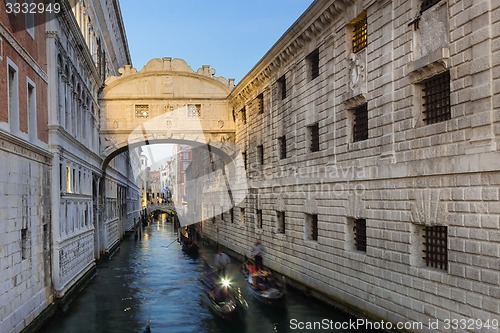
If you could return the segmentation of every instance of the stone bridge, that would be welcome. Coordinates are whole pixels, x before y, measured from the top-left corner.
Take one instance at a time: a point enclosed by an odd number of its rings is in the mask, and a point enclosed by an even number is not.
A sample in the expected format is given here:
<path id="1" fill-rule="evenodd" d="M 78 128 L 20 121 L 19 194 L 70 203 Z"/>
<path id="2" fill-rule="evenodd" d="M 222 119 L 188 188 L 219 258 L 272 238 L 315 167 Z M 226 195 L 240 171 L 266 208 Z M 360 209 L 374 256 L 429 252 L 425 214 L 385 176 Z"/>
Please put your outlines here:
<path id="1" fill-rule="evenodd" d="M 194 72 L 183 59 L 151 59 L 140 72 L 128 66 L 120 70 L 121 76 L 109 78 L 101 95 L 100 139 L 103 144 L 101 154 L 104 160 L 103 171 L 114 156 L 130 148 L 155 143 L 180 143 L 194 146 L 209 145 L 214 151 L 233 159 L 239 150 L 234 147 L 235 125 L 232 109 L 227 99 L 235 83 L 222 77 L 214 77 L 215 70 L 206 65 Z"/>

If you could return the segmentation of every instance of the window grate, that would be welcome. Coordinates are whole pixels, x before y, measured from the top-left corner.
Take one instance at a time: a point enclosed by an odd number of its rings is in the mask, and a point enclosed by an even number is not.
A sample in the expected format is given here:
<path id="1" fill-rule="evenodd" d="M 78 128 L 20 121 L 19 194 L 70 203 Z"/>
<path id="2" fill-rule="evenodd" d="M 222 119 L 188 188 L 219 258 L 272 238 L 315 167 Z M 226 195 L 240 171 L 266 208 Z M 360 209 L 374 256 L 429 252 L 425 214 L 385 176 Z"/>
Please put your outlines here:
<path id="1" fill-rule="evenodd" d="M 260 114 L 264 113 L 264 98 L 263 93 L 262 93 L 258 95 L 256 99 L 258 111 L 259 115 Z"/>
<path id="2" fill-rule="evenodd" d="M 261 209 L 257 209 L 256 211 L 257 219 L 257 228 L 261 228 L 260 229 L 264 226 L 263 225 L 262 210 Z"/>
<path id="3" fill-rule="evenodd" d="M 257 156 L 258 160 L 262 166 L 264 163 L 264 150 L 263 145 L 259 145 L 258 147 L 257 145 Z"/>
<path id="4" fill-rule="evenodd" d="M 277 214 L 277 233 L 285 233 L 285 212 L 281 211 L 278 211 Z"/>
<path id="5" fill-rule="evenodd" d="M 356 250 L 366 252 L 367 246 L 367 244 L 366 239 L 367 241 L 366 232 L 366 219 L 355 219 L 354 222 L 354 230 L 355 246 Z"/>
<path id="6" fill-rule="evenodd" d="M 317 241 L 318 239 L 318 215 L 316 214 L 310 214 L 312 215 L 308 215 L 309 239 L 312 240 Z"/>
<path id="7" fill-rule="evenodd" d="M 424 233 L 423 237 L 424 239 L 424 256 L 423 258 L 427 267 L 431 267 L 440 269 L 447 270 L 448 257 L 447 256 L 447 226 L 425 226 L 424 229 Z"/>
<path id="8" fill-rule="evenodd" d="M 149 116 L 149 105 L 147 104 L 139 104 L 135 105 L 135 117 L 138 118 L 148 118 Z"/>
<path id="9" fill-rule="evenodd" d="M 363 17 L 353 24 L 353 29 L 352 44 L 353 52 L 356 53 L 360 51 L 366 47 L 367 45 L 367 18 L 365 14 Z"/>
<path id="10" fill-rule="evenodd" d="M 451 119 L 450 94 L 450 75 L 448 71 L 432 77 L 423 82 L 423 97 L 424 101 L 423 105 L 425 109 L 424 112 L 425 116 L 424 121 L 428 124 L 437 123 Z"/>
<path id="11" fill-rule="evenodd" d="M 319 76 L 319 49 L 316 49 L 310 53 L 306 58 L 309 65 L 309 68 L 310 80 L 314 80 L 315 78 Z"/>
<path id="12" fill-rule="evenodd" d="M 353 142 L 362 141 L 368 139 L 368 112 L 367 103 L 364 104 L 354 109 L 354 116 L 353 137 Z"/>
<path id="13" fill-rule="evenodd" d="M 439 0 L 424 0 L 426 1 L 422 1 L 420 11 L 420 13 L 422 13 L 435 5 L 441 1 Z"/>
<path id="14" fill-rule="evenodd" d="M 201 104 L 188 104 L 188 118 L 197 118 L 201 117 Z"/>
<path id="15" fill-rule="evenodd" d="M 281 136 L 279 139 L 279 147 L 280 159 L 284 159 L 288 156 L 286 156 L 287 152 L 286 141 L 286 136 Z"/>
<path id="16" fill-rule="evenodd" d="M 241 115 L 244 126 L 245 125 L 247 124 L 247 118 L 246 111 L 246 107 L 243 107 L 240 112 L 241 112 Z"/>
<path id="17" fill-rule="evenodd" d="M 283 76 L 278 79 L 279 88 L 281 93 L 281 99 L 284 100 L 287 96 L 286 78 L 284 74 Z"/>
<path id="18" fill-rule="evenodd" d="M 244 166 L 245 170 L 247 167 L 247 154 L 246 152 L 242 152 L 242 154 Z"/>
<path id="19" fill-rule="evenodd" d="M 319 139 L 319 125 L 317 122 L 316 124 L 309 126 L 310 138 L 310 151 L 312 152 L 316 152 L 320 150 Z"/>

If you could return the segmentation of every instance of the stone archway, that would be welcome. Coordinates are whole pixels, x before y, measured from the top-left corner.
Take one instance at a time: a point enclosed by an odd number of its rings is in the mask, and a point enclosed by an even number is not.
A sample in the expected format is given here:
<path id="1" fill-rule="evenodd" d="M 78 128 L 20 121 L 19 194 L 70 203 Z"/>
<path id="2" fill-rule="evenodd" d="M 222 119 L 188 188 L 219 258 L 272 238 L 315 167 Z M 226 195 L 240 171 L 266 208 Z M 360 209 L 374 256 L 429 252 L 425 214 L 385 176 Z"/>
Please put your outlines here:
<path id="1" fill-rule="evenodd" d="M 140 71 L 128 66 L 120 70 L 121 76 L 108 78 L 100 99 L 101 109 L 100 137 L 102 145 L 101 155 L 106 164 L 117 152 L 128 146 L 146 144 L 155 141 L 188 141 L 202 145 L 209 144 L 232 155 L 229 146 L 234 142 L 235 126 L 231 107 L 227 98 L 233 87 L 233 81 L 214 76 L 215 70 L 206 65 L 194 72 L 182 59 L 162 58 L 164 59 L 153 59 Z"/>
<path id="2" fill-rule="evenodd" d="M 121 76 L 108 78 L 100 98 L 101 113 L 100 120 L 101 157 L 103 158 L 103 173 L 113 157 L 132 148 L 155 143 L 186 143 L 195 147 L 204 147 L 222 157 L 226 166 L 213 174 L 195 179 L 195 187 L 201 189 L 196 193 L 202 196 L 202 189 L 207 182 L 207 178 L 220 178 L 220 190 L 215 200 L 229 202 L 232 207 L 246 196 L 247 185 L 243 159 L 238 147 L 234 144 L 236 128 L 232 108 L 227 98 L 233 87 L 233 81 L 214 76 L 215 70 L 206 65 L 194 72 L 183 59 L 153 59 L 140 71 L 128 66 L 120 70 Z"/>

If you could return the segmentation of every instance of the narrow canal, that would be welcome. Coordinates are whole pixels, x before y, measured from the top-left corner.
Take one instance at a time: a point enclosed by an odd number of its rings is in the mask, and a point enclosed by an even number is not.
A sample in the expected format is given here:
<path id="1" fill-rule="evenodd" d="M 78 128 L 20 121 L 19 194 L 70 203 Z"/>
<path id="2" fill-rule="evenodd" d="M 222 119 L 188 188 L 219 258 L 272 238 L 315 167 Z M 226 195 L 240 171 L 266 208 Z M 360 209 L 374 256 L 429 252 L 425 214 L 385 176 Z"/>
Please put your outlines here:
<path id="1" fill-rule="evenodd" d="M 293 323 L 321 321 L 325 319 L 343 323 L 350 319 L 346 315 L 316 301 L 307 298 L 299 292 L 288 288 L 287 293 L 286 306 L 279 308 L 273 308 L 263 305 L 253 298 L 239 270 L 240 263 L 233 259 L 227 271 L 236 286 L 240 287 L 249 305 L 242 322 L 229 323 L 218 318 L 211 312 L 202 290 L 202 285 L 199 278 L 203 271 L 203 257 L 212 264 L 215 254 L 212 248 L 201 246 L 199 258 L 194 259 L 182 252 L 172 225 L 163 218 L 143 229 L 142 239 L 131 237 L 124 240 L 119 249 L 110 259 L 98 264 L 97 275 L 70 306 L 68 312 L 53 319 L 43 333 L 60 333 L 101 332 L 109 333 L 142 332 L 147 322 L 151 321 L 151 332 L 156 333 L 208 333 L 313 332 L 336 331 L 330 329 L 316 330 L 300 329 Z"/>

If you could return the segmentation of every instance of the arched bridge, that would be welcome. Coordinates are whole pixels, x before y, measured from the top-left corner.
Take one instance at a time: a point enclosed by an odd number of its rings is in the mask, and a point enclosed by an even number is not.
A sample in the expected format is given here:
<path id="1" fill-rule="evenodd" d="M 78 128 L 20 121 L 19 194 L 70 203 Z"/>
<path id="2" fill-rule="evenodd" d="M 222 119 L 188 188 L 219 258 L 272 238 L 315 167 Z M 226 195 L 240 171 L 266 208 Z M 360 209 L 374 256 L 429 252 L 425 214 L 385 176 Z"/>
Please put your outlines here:
<path id="1" fill-rule="evenodd" d="M 132 147 L 155 143 L 183 143 L 193 145 L 209 145 L 218 152 L 233 157 L 237 150 L 234 145 L 235 123 L 227 97 L 234 85 L 233 80 L 228 80 L 222 77 L 214 77 L 215 70 L 206 65 L 194 72 L 182 59 L 163 58 L 150 60 L 140 72 L 128 66 L 120 70 L 121 76 L 109 78 L 101 96 L 101 129 L 100 134 L 103 145 L 102 154 L 104 161 L 103 170 L 114 156 Z"/>

